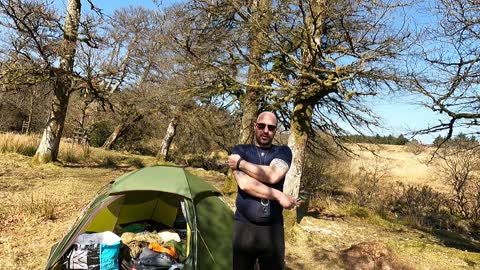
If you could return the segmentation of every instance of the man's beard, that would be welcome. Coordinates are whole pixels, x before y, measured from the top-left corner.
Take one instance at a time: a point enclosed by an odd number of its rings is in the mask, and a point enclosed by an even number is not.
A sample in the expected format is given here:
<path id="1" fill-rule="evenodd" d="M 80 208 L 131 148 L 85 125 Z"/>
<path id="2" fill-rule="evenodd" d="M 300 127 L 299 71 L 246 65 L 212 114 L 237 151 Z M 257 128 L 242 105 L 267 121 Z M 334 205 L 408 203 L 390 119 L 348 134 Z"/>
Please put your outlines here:
<path id="1" fill-rule="evenodd" d="M 270 146 L 272 144 L 273 138 L 269 139 L 265 142 L 263 142 L 260 136 L 256 135 L 255 134 L 255 138 L 258 145 L 263 146 Z"/>

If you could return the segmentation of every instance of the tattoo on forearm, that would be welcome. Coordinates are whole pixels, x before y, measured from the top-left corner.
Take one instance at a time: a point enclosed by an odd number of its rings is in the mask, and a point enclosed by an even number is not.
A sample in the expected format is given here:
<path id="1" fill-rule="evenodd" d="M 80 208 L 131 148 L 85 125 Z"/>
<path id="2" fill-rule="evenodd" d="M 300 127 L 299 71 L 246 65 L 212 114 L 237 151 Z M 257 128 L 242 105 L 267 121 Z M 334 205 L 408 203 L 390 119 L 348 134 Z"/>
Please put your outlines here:
<path id="1" fill-rule="evenodd" d="M 276 158 L 272 160 L 270 165 L 273 167 L 275 167 L 283 171 L 288 171 L 289 167 L 287 163 L 283 160 L 278 158 Z"/>

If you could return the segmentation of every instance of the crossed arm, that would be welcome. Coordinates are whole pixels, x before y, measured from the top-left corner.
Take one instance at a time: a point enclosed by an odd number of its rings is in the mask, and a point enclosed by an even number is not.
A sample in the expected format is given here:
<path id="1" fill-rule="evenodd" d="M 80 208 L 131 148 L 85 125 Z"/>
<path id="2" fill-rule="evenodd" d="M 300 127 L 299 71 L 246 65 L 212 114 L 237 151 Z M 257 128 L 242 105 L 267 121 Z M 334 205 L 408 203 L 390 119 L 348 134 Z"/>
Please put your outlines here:
<path id="1" fill-rule="evenodd" d="M 264 183 L 273 184 L 279 181 L 287 174 L 289 167 L 287 163 L 284 160 L 276 158 L 271 161 L 270 165 L 260 165 L 249 162 L 245 160 L 240 161 L 238 169 L 244 172 L 251 177 L 255 179 Z M 240 155 L 229 155 L 228 161 L 229 167 L 236 171 L 237 168 L 237 163 L 240 158 Z"/>
<path id="2" fill-rule="evenodd" d="M 236 155 L 230 155 L 228 161 L 229 166 L 234 170 L 233 174 L 238 184 L 240 189 L 255 197 L 272 200 L 276 200 L 285 208 L 290 209 L 295 206 L 295 199 L 292 197 L 274 188 L 265 185 L 264 183 L 275 183 L 285 176 L 288 171 L 288 164 L 282 160 L 278 159 L 274 159 L 269 166 L 258 165 L 242 160 L 240 163 L 239 170 L 237 170 L 237 163 L 240 156 Z"/>

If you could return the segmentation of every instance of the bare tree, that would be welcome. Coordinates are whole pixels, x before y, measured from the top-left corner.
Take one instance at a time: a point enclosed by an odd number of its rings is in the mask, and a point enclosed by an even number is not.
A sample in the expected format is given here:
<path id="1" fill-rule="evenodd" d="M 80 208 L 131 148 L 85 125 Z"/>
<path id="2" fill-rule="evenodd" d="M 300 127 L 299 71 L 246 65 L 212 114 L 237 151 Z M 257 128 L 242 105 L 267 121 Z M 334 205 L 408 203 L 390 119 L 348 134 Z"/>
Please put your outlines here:
<path id="1" fill-rule="evenodd" d="M 68 0 L 64 26 L 64 35 L 59 55 L 60 57 L 60 64 L 57 73 L 54 78 L 54 98 L 51 115 L 44 130 L 40 144 L 33 158 L 33 163 L 45 163 L 57 160 L 58 152 L 68 106 L 68 103 L 73 81 L 69 75 L 73 73 L 74 65 L 74 60 L 76 52 L 78 33 L 80 22 L 81 4 L 79 0 Z"/>
<path id="2" fill-rule="evenodd" d="M 75 58 L 78 52 L 78 40 L 91 47 L 96 47 L 92 17 L 86 16 L 85 20 L 81 20 L 81 4 L 79 0 L 70 0 L 66 2 L 66 10 L 63 22 L 52 7 L 48 6 L 44 1 L 0 1 L 0 11 L 4 16 L 1 24 L 9 33 L 7 46 L 2 49 L 5 60 L 0 77 L 2 85 L 33 85 L 43 82 L 48 82 L 52 85 L 53 99 L 50 109 L 51 111 L 39 146 L 33 159 L 33 163 L 44 163 L 57 160 L 60 141 L 64 126 L 69 100 L 72 93 L 81 89 L 86 89 L 93 93 L 98 89 L 90 78 L 81 76 L 75 69 Z"/>
<path id="3" fill-rule="evenodd" d="M 115 111 L 117 123 L 102 147 L 106 149 L 111 149 L 115 142 L 125 135 L 143 119 L 147 118 L 161 111 L 165 111 L 165 102 L 161 100 L 164 93 L 163 85 L 166 81 L 171 67 L 176 63 L 167 61 L 164 57 L 167 53 L 164 25 L 166 20 L 158 12 L 138 6 L 132 7 L 116 10 L 111 18 L 110 24 L 107 28 L 108 35 L 107 39 L 110 46 L 106 56 L 107 61 L 103 62 L 101 68 L 111 75 L 106 82 L 107 88 L 112 99 L 112 107 Z M 152 91 L 155 87 L 159 89 Z"/>
<path id="4" fill-rule="evenodd" d="M 463 0 L 436 0 L 430 8 L 433 12 L 429 16 L 436 18 L 425 34 L 426 40 L 418 50 L 418 57 L 412 59 L 410 66 L 410 80 L 405 81 L 410 83 L 406 86 L 421 97 L 423 106 L 438 114 L 439 122 L 416 132 L 416 134 L 424 134 L 440 132 L 446 132 L 443 142 L 452 138 L 454 129 L 459 128 L 470 134 L 479 134 L 480 102 L 479 98 L 480 59 L 480 49 L 478 45 L 480 38 L 480 21 L 478 17 L 480 10 L 480 5 L 477 1 Z"/>

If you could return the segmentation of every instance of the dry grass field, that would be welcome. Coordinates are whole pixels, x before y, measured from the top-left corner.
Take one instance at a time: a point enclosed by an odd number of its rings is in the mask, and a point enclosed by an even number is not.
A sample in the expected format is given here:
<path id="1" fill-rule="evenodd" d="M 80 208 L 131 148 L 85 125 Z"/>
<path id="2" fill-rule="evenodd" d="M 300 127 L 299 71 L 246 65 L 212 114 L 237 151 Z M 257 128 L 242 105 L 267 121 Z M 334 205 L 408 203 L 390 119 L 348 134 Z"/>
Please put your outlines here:
<path id="1" fill-rule="evenodd" d="M 62 237 L 81 210 L 93 197 L 100 188 L 120 175 L 140 167 L 154 164 L 155 160 L 150 157 L 133 156 L 114 152 L 103 152 L 97 149 L 90 149 L 87 158 L 70 157 L 72 162 L 34 166 L 30 164 L 30 157 L 16 153 L 0 151 L 0 269 L 43 269 L 51 246 Z M 470 247 L 479 248 L 474 252 L 452 246 L 453 241 L 444 241 L 447 236 L 436 235 L 410 228 L 400 224 L 386 221 L 373 214 L 353 215 L 351 207 L 330 202 L 324 210 L 335 215 L 327 215 L 322 211 L 310 210 L 288 236 L 287 249 L 287 269 L 416 269 L 420 270 L 435 269 L 480 269 L 480 243 L 468 239 L 458 238 L 457 241 L 468 243 Z M 430 184 L 440 190 L 445 190 L 445 185 L 435 179 L 430 168 L 418 161 L 426 156 L 412 154 L 399 146 L 389 146 L 377 150 L 378 156 L 382 157 L 381 162 L 366 151 L 358 149 L 359 158 L 350 162 L 351 170 L 376 163 L 389 168 L 389 174 L 385 181 L 402 181 L 413 184 L 418 182 Z M 217 172 L 191 168 L 192 172 L 204 178 L 215 186 L 221 188 L 224 175 Z M 64 160 L 70 154 L 65 154 L 68 147 L 73 152 L 75 146 L 65 145 L 62 151 Z"/>
<path id="2" fill-rule="evenodd" d="M 426 184 L 439 191 L 447 191 L 446 184 L 436 175 L 437 169 L 434 163 L 430 161 L 433 149 L 426 149 L 420 153 L 415 153 L 409 149 L 409 145 L 362 145 L 362 148 L 355 146 L 351 147 L 358 156 L 350 161 L 352 171 L 355 172 L 362 166 L 372 168 L 376 166 L 381 170 L 385 170 L 387 173 L 384 179 L 387 182 L 394 182 L 398 181 L 403 183 L 416 185 L 421 184 Z"/>

